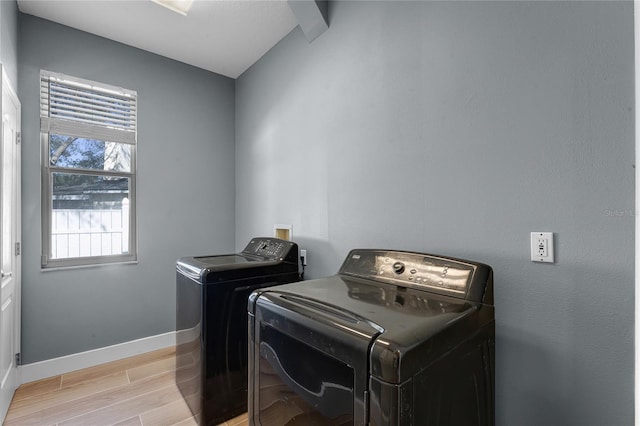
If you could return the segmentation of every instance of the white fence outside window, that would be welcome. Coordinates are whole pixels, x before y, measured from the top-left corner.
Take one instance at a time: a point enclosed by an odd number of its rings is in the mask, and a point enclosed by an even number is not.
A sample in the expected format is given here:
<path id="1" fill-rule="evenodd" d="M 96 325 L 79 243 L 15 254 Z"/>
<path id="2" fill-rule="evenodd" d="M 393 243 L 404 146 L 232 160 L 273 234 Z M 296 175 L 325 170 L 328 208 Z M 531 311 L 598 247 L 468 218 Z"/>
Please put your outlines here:
<path id="1" fill-rule="evenodd" d="M 74 257 L 117 255 L 129 252 L 129 212 L 128 203 L 124 203 L 123 208 L 118 210 L 108 210 L 90 209 L 86 210 L 72 209 L 52 209 L 52 259 L 60 259 Z"/>

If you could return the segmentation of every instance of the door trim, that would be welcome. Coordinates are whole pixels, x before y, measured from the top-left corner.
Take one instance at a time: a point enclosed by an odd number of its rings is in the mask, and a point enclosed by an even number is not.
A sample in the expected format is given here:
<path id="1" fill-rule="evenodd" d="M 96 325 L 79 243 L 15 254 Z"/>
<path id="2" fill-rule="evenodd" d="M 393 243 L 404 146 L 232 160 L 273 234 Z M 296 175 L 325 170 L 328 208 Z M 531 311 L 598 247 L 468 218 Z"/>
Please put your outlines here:
<path id="1" fill-rule="evenodd" d="M 634 414 L 635 420 L 634 424 L 639 425 L 640 423 L 640 312 L 639 308 L 640 304 L 640 184 L 640 132 L 638 126 L 640 126 L 640 30 L 638 27 L 640 20 L 639 12 L 640 2 L 636 0 L 633 2 L 634 12 L 634 33 L 635 45 L 634 49 L 635 71 L 635 163 L 635 273 L 634 329 L 635 339 L 634 398 Z"/>
<path id="2" fill-rule="evenodd" d="M 21 370 L 17 362 L 21 346 L 21 255 L 17 250 L 21 242 L 21 103 L 6 72 L 6 68 L 0 63 L 1 84 L 0 91 L 2 104 L 11 103 L 11 110 L 15 109 L 15 125 L 13 139 L 8 143 L 13 145 L 12 150 L 12 185 L 10 189 L 12 193 L 11 206 L 12 210 L 11 214 L 15 215 L 12 219 L 13 223 L 11 234 L 10 254 L 13 259 L 11 270 L 13 291 L 12 296 L 12 322 L 13 326 L 12 335 L 12 351 L 10 355 L 13 360 L 11 364 L 14 371 L 9 370 L 6 377 L 14 374 L 11 387 L 17 388 L 21 383 Z M 4 122 L 4 116 L 9 112 L 0 107 L 0 116 Z M 2 130 L 2 138 L 6 137 L 3 123 Z M 6 393 L 3 397 L 3 405 L 6 401 L 4 398 L 10 396 Z M 4 416 L 6 412 L 1 412 L 0 416 Z M 3 307 L 7 306 L 6 301 Z"/>

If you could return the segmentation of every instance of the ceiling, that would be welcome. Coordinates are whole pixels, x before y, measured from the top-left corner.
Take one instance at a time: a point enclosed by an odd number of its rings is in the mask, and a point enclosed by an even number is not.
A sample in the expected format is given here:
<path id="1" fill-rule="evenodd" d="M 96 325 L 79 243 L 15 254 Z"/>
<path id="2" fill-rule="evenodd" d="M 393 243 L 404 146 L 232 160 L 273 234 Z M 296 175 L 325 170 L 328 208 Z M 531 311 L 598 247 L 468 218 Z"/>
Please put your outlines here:
<path id="1" fill-rule="evenodd" d="M 187 15 L 183 16 L 149 0 L 17 0 L 21 12 L 39 17 L 176 60 L 235 79 L 258 60 L 297 25 L 297 21 L 286 0 L 195 0 Z"/>

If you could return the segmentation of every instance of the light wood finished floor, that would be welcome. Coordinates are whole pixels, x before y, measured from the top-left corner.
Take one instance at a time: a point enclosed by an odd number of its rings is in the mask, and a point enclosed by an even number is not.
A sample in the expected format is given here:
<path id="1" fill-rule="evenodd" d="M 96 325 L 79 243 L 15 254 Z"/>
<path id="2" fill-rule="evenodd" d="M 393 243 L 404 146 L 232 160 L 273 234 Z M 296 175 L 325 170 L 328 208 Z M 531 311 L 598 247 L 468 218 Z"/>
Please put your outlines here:
<path id="1" fill-rule="evenodd" d="M 129 426 L 189 426 L 197 424 L 175 383 L 175 348 L 173 347 L 25 384 L 17 390 L 3 426 L 68 426 L 75 425 L 88 426 L 108 425 Z M 221 426 L 248 426 L 247 414 L 245 414 L 221 424 Z"/>

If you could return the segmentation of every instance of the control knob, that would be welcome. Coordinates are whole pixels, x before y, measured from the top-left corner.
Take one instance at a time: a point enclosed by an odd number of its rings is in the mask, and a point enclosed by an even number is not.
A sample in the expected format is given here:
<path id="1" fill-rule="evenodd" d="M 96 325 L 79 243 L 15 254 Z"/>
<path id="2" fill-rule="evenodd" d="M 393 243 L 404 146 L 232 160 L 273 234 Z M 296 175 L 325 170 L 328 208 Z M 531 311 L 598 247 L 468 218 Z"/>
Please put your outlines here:
<path id="1" fill-rule="evenodd" d="M 399 262 L 395 262 L 392 267 L 393 267 L 394 272 L 399 275 L 403 273 L 405 269 L 405 265 L 401 262 L 397 261 Z"/>

